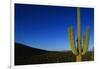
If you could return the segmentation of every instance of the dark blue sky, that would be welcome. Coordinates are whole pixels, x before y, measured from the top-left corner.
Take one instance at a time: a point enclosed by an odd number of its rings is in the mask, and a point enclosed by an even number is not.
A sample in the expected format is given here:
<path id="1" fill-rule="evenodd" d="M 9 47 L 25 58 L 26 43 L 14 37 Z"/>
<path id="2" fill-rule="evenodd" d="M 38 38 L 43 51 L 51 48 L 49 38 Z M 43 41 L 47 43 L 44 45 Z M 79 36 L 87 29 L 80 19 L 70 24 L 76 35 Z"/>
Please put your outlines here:
<path id="1" fill-rule="evenodd" d="M 43 49 L 50 50 L 58 50 L 56 51 L 61 50 L 59 51 L 64 50 L 69 50 L 70 48 L 68 33 L 68 29 L 71 25 L 74 26 L 75 36 L 75 40 L 77 37 L 77 8 L 75 7 L 68 7 L 52 6 L 47 6 L 37 5 L 21 4 L 15 4 L 15 42 L 22 43 L 28 45 L 32 47 Z M 94 9 L 92 8 L 81 8 L 81 20 L 82 34 L 84 34 L 86 29 L 86 26 L 89 25 L 90 29 L 90 45 L 89 45 L 91 49 L 94 45 Z"/>

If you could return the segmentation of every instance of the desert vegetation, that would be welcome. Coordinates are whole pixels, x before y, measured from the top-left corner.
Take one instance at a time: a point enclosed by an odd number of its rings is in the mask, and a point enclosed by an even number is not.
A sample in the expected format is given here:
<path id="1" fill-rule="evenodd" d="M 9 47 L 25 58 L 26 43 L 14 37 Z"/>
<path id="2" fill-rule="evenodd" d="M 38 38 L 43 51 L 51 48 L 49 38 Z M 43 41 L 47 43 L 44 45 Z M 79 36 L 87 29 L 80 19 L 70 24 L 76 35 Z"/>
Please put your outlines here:
<path id="1" fill-rule="evenodd" d="M 19 43 L 15 43 L 15 65 L 23 65 L 36 64 L 40 64 L 51 63 L 55 63 L 70 62 L 76 62 L 76 58 L 75 60 L 76 56 L 71 52 L 73 51 L 68 50 L 70 51 L 48 51 L 39 49 L 33 48 L 30 47 Z M 94 59 L 93 55 L 93 51 L 89 51 L 83 56 L 81 57 L 83 57 L 82 61 L 93 61 Z"/>

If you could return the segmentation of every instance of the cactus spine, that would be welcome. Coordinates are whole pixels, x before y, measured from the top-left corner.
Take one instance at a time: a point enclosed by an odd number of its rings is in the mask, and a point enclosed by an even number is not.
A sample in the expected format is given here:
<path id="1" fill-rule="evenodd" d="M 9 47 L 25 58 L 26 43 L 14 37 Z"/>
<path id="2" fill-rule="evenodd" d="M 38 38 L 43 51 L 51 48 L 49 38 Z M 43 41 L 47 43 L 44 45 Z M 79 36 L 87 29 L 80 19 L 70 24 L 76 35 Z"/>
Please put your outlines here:
<path id="1" fill-rule="evenodd" d="M 69 32 L 70 46 L 72 50 L 72 53 L 76 55 L 76 61 L 79 61 L 77 62 L 82 61 L 82 55 L 83 55 L 88 51 L 89 41 L 90 35 L 90 31 L 89 27 L 86 28 L 86 32 L 84 37 L 82 39 L 81 30 L 81 26 L 80 13 L 80 9 L 78 6 L 77 11 L 77 18 L 78 24 L 77 22 L 78 30 L 77 35 L 78 33 L 77 47 L 75 43 L 74 30 L 73 26 L 70 27 L 68 32 Z"/>

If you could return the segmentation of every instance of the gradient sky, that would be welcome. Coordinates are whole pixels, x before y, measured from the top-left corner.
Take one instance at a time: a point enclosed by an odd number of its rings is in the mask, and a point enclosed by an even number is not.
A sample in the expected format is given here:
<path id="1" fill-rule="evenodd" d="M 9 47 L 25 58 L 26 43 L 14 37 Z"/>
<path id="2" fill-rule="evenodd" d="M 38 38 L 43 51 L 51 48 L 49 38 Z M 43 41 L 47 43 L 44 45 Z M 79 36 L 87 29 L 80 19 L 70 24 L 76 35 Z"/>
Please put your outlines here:
<path id="1" fill-rule="evenodd" d="M 32 47 L 43 49 L 54 51 L 56 50 L 57 51 L 69 50 L 70 48 L 68 33 L 68 29 L 71 25 L 74 26 L 75 35 L 75 39 L 77 39 L 77 8 L 75 7 L 70 7 L 50 6 L 37 5 L 21 4 L 15 4 L 15 42 L 16 42 L 28 45 Z M 94 45 L 94 9 L 92 8 L 81 8 L 81 22 L 82 34 L 84 34 L 86 30 L 86 26 L 89 25 L 90 29 L 90 38 L 89 49 L 92 49 Z"/>

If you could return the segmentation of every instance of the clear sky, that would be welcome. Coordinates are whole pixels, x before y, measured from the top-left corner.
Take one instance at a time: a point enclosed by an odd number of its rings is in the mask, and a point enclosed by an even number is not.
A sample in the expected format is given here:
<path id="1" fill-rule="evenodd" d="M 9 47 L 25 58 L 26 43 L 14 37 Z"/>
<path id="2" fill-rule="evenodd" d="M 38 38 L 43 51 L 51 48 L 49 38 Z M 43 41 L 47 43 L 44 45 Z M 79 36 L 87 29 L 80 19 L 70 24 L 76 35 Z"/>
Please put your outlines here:
<path id="1" fill-rule="evenodd" d="M 77 8 L 75 7 L 70 7 L 50 6 L 37 5 L 21 4 L 15 4 L 15 42 L 16 42 L 31 46 L 31 47 L 43 49 L 48 50 L 54 51 L 58 51 L 69 50 L 70 48 L 68 33 L 68 29 L 71 25 L 74 26 L 75 38 L 76 40 L 77 38 Z M 81 22 L 82 34 L 84 34 L 86 30 L 86 26 L 89 25 L 90 29 L 90 38 L 89 49 L 93 48 L 94 44 L 94 9 L 92 8 L 81 8 Z"/>

